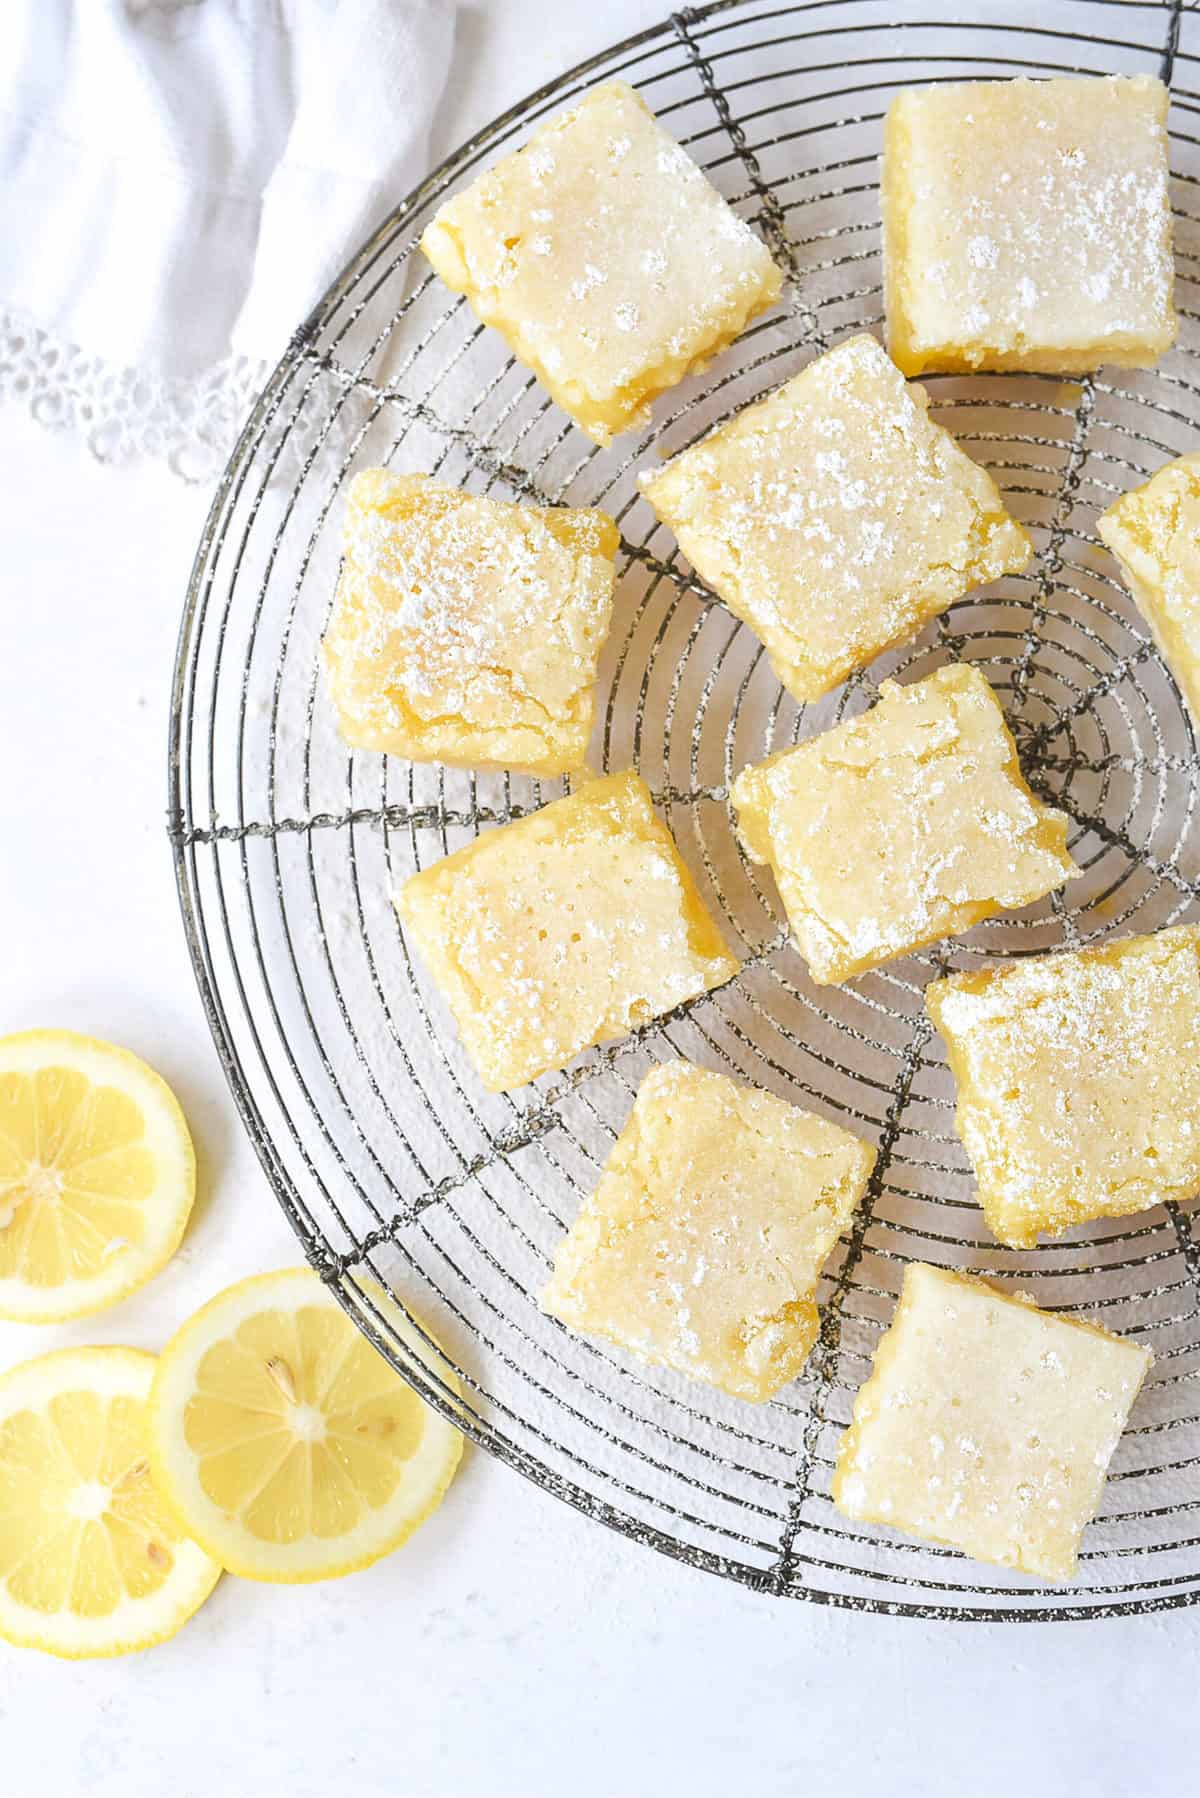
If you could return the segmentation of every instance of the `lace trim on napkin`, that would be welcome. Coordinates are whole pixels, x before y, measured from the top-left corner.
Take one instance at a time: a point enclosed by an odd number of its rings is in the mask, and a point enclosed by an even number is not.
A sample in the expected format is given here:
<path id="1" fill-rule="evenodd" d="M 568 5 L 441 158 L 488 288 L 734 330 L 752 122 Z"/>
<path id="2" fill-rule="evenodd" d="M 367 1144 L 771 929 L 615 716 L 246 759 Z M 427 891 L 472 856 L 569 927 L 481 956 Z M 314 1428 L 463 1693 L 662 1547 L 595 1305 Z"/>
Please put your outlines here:
<path id="1" fill-rule="evenodd" d="M 178 477 L 191 484 L 213 484 L 223 469 L 245 420 L 271 369 L 267 363 L 232 354 L 191 377 L 165 377 L 115 364 L 84 350 L 15 312 L 0 307 L 0 404 L 16 404 L 47 429 L 75 432 L 98 461 L 116 465 L 144 455 L 163 460 Z M 329 397 L 338 387 L 324 374 L 312 387 L 298 419 L 293 417 L 275 474 L 294 475 L 310 452 L 318 429 L 329 419 Z M 336 448 L 348 434 L 348 424 L 329 433 L 326 447 Z"/>

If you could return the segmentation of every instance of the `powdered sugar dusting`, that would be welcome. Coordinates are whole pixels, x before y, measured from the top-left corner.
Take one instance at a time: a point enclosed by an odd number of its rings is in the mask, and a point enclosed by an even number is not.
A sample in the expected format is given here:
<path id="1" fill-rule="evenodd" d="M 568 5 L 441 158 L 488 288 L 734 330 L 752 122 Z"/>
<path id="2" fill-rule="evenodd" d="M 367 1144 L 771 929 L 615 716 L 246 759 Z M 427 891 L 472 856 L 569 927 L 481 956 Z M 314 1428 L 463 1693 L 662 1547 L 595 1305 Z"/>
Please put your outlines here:
<path id="1" fill-rule="evenodd" d="M 597 665 L 612 610 L 616 531 L 601 512 L 560 509 L 553 513 L 492 501 L 419 477 L 372 469 L 355 479 L 347 513 L 343 572 L 325 648 L 332 694 L 344 732 L 354 744 L 425 758 L 562 771 L 581 765 L 590 729 Z"/>
<path id="2" fill-rule="evenodd" d="M 596 1189 L 558 1250 L 542 1306 L 578 1329 L 605 1336 L 644 1360 L 668 1365 L 740 1397 L 761 1401 L 795 1376 L 809 1353 L 817 1329 L 813 1295 L 822 1265 L 861 1198 L 873 1159 L 873 1152 L 849 1133 L 762 1092 L 676 1060 L 648 1073 Z"/>
<path id="3" fill-rule="evenodd" d="M 1107 360 L 1152 361 L 1174 338 L 1165 89 L 1157 80 L 1137 78 L 1020 80 L 913 89 L 900 96 L 889 121 L 884 176 L 885 235 L 891 264 L 890 313 L 912 368 L 950 358 L 970 364 L 1087 369 Z M 932 266 L 938 275 L 931 283 L 922 274 Z"/>
<path id="4" fill-rule="evenodd" d="M 1122 496 L 1099 520 L 1099 534 L 1119 561 L 1128 584 L 1186 698 L 1194 720 L 1200 723 L 1200 453 L 1194 452 L 1169 462 L 1144 486 Z"/>
<path id="5" fill-rule="evenodd" d="M 669 834 L 653 814 L 648 790 L 635 774 L 621 774 L 594 781 L 527 818 L 489 834 L 408 881 L 397 896 L 397 908 L 448 999 L 461 1035 L 485 1082 L 495 1090 L 517 1086 L 550 1069 L 561 1068 L 585 1047 L 615 1038 L 730 978 L 737 969 L 693 888 Z"/>
<path id="6" fill-rule="evenodd" d="M 595 89 L 578 106 L 540 128 L 525 149 L 503 160 L 443 207 L 422 242 L 444 278 L 468 293 L 483 317 L 504 332 L 516 354 L 535 368 L 561 403 L 598 442 L 639 421 L 643 404 L 726 344 L 779 293 L 781 277 L 764 245 L 623 82 Z"/>
<path id="7" fill-rule="evenodd" d="M 815 699 L 889 645 L 903 640 L 972 586 L 1025 563 L 1029 542 L 1007 515 L 993 481 L 927 415 L 924 390 L 909 387 L 874 338 L 861 334 L 838 345 L 773 394 L 658 471 L 640 477 L 655 512 L 672 528 L 699 573 L 764 640 L 781 681 L 799 699 Z"/>
<path id="8" fill-rule="evenodd" d="M 920 1264 L 909 1266 L 894 1321 L 876 1351 L 872 1375 L 856 1396 L 852 1425 L 840 1448 L 833 1493 L 840 1508 L 851 1517 L 888 1523 L 915 1535 L 959 1548 L 976 1558 L 1059 1581 L 1074 1574 L 1081 1534 L 1097 1508 L 1108 1464 L 1152 1358 L 1147 1350 L 1099 1329 L 1038 1310 L 977 1280 Z"/>
<path id="9" fill-rule="evenodd" d="M 1066 849 L 1066 818 L 1037 802 L 1024 783 L 998 703 L 978 671 L 957 663 L 905 688 L 885 682 L 875 709 L 741 774 L 732 789 L 741 833 L 749 854 L 772 865 L 793 931 L 817 981 L 840 981 L 917 947 L 968 928 L 1001 907 L 1021 906 L 1043 896 L 1076 872 Z"/>
<path id="10" fill-rule="evenodd" d="M 990 1228 L 1004 1241 L 1027 1247 L 1039 1232 L 1058 1233 L 1073 1223 L 1142 1210 L 1167 1198 L 1191 1198 L 1200 1182 L 1200 926 L 1181 926 L 1083 951 L 1032 957 L 974 975 L 956 975 L 927 989 L 930 1011 L 948 1043 L 959 1090 L 958 1127 L 976 1172 Z"/>

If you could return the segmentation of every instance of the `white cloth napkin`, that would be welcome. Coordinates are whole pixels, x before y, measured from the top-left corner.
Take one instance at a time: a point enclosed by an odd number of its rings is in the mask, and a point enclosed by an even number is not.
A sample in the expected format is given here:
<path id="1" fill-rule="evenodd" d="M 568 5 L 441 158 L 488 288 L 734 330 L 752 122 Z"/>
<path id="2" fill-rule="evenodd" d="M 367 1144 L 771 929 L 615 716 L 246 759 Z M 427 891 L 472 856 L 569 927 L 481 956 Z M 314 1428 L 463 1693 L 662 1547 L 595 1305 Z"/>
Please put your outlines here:
<path id="1" fill-rule="evenodd" d="M 0 43 L 0 305 L 7 313 L 0 349 L 0 392 L 21 391 L 50 422 L 69 422 L 61 412 L 91 413 L 140 375 L 176 405 L 190 383 L 209 398 L 225 379 L 237 383 L 239 402 L 360 241 L 420 177 L 426 162 L 429 126 L 444 84 L 453 39 L 453 0 L 6 0 Z M 65 385 L 56 408 L 46 357 Z M 77 405 L 80 384 L 90 387 L 90 404 Z"/>

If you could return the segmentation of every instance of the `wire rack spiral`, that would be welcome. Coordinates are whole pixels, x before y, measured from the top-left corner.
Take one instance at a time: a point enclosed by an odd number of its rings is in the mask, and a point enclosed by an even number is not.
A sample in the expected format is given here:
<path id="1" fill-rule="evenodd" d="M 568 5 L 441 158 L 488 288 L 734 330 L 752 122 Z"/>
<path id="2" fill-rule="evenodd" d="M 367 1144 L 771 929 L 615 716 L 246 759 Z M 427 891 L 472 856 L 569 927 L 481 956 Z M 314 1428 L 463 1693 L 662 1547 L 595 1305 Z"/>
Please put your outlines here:
<path id="1" fill-rule="evenodd" d="M 1200 413 L 1200 34 L 1192 7 L 1134 0 L 985 3 L 960 23 L 887 0 L 691 8 L 571 72 L 488 127 L 431 176 L 364 248 L 293 340 L 252 414 L 214 500 L 186 600 L 172 700 L 169 821 L 187 935 L 213 1034 L 248 1130 L 307 1256 L 378 1346 L 479 1444 L 585 1512 L 685 1561 L 770 1592 L 870 1610 L 960 1619 L 1082 1618 L 1164 1608 L 1200 1599 L 1200 1237 L 1190 1216 L 1170 1205 L 1018 1254 L 989 1240 L 952 1125 L 952 1089 L 921 995 L 936 970 L 1156 928 L 1190 914 L 1200 888 L 1200 756 L 1179 694 L 1094 535 L 1097 510 L 1195 442 Z M 933 379 L 935 413 L 994 474 L 1039 549 L 1030 571 L 963 599 L 921 637 L 818 705 L 799 707 L 781 692 L 756 641 L 698 582 L 636 492 L 635 469 L 683 448 L 850 331 L 882 326 L 877 155 L 885 106 L 900 86 L 956 78 L 1144 71 L 1170 81 L 1181 343 L 1154 372 Z M 561 783 L 411 765 L 341 746 L 319 683 L 317 653 L 336 577 L 341 494 L 356 469 L 377 462 L 535 503 L 603 506 L 623 533 L 617 611 L 604 663 L 594 761 L 643 773 L 744 968 L 734 982 L 532 1087 L 502 1097 L 482 1093 L 389 904 L 398 880 L 474 837 L 561 794 Z M 741 214 L 762 233 L 789 277 L 784 301 L 711 367 L 660 401 L 644 435 L 602 452 L 584 439 L 414 251 L 423 226 L 445 195 L 598 80 L 629 79 Z M 881 1151 L 868 1197 L 822 1280 L 822 1331 L 803 1377 L 766 1407 L 751 1408 L 572 1336 L 535 1305 L 554 1247 L 598 1173 L 647 1066 L 677 1053 L 745 1078 L 870 1135 Z M 1080 878 L 1052 901 L 835 989 L 815 989 L 787 939 L 773 892 L 736 849 L 725 792 L 742 765 L 865 706 L 885 673 L 915 678 L 954 656 L 976 662 L 1001 694 L 1034 789 L 1069 813 Z M 910 1258 L 980 1271 L 1150 1344 L 1157 1366 L 1122 1443 L 1074 1587 L 1053 1590 L 840 1518 L 828 1496 L 833 1452 Z M 389 1326 L 379 1285 L 427 1322 L 439 1341 L 425 1366 Z"/>

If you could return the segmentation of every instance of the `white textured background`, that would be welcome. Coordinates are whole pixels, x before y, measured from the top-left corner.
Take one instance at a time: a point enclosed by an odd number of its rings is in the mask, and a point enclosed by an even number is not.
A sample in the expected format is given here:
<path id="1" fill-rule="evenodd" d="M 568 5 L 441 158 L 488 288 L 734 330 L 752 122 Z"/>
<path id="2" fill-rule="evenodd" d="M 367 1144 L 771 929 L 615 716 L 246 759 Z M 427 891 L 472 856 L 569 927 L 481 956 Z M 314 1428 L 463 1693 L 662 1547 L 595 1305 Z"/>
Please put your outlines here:
<path id="1" fill-rule="evenodd" d="M 922 1625 L 764 1600 L 625 1544 L 474 1453 L 438 1516 L 393 1560 L 332 1586 L 270 1589 L 227 1580 L 175 1642 L 129 1661 L 68 1665 L 0 1647 L 0 1798 L 331 1798 L 343 1791 L 359 1798 L 611 1798 L 865 1794 L 1121 1798 L 1193 1791 L 1200 1613 L 1062 1626 Z M 151 464 L 110 471 L 13 410 L 0 416 L 0 1031 L 57 1023 L 124 1041 L 159 1067 L 180 1093 L 198 1141 L 203 1192 L 184 1252 L 147 1292 L 99 1319 L 56 1332 L 0 1327 L 0 1365 L 69 1340 L 128 1341 L 155 1348 L 187 1311 L 232 1278 L 298 1258 L 225 1093 L 184 952 L 164 826 L 167 697 L 179 606 L 207 499 Z M 568 64 L 661 16 L 656 0 L 609 0 L 602 6 L 493 0 L 464 7 L 435 156 Z"/>

